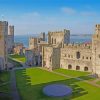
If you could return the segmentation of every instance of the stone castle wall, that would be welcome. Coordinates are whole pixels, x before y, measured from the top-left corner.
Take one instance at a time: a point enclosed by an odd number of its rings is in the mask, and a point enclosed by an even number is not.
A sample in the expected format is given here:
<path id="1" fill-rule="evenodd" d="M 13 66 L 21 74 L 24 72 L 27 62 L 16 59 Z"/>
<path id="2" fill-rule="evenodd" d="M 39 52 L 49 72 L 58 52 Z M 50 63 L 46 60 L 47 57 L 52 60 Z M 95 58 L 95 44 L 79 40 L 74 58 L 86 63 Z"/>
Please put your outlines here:
<path id="1" fill-rule="evenodd" d="M 92 64 L 92 49 L 90 47 L 86 46 L 79 46 L 75 45 L 77 46 L 66 46 L 63 48 L 61 48 L 61 52 L 60 65 L 61 68 L 70 69 L 74 70 L 87 71 L 92 71 L 92 66 L 91 68 Z M 79 68 L 76 67 L 79 66 Z"/>
<path id="2" fill-rule="evenodd" d="M 8 37 L 8 22 L 4 21 L 0 21 L 0 70 L 4 70 L 7 69 L 8 59 L 7 60 L 8 53 L 8 49 L 7 51 L 8 47 L 7 49 Z"/>
<path id="3" fill-rule="evenodd" d="M 98 75 L 99 77 L 100 75 L 100 25 L 96 25 L 95 35 L 94 33 L 92 39 L 92 42 L 88 43 L 78 44 L 71 44 L 69 43 L 70 39 L 70 33 L 69 31 L 65 31 L 64 29 L 64 31 L 54 32 L 49 32 L 48 35 L 48 46 L 44 46 L 42 52 L 42 59 L 43 57 L 42 62 L 42 67 L 46 67 L 50 69 L 51 66 L 51 69 L 55 69 L 56 68 L 55 65 L 57 65 L 58 69 L 60 65 L 60 69 L 61 68 L 73 70 L 84 71 L 88 71 Z M 53 48 L 57 47 L 55 48 L 58 49 L 59 53 Z M 58 46 L 58 44 L 62 44 L 62 47 Z M 63 40 L 67 40 L 66 42 Z M 60 61 L 58 60 L 59 58 L 60 60 Z"/>

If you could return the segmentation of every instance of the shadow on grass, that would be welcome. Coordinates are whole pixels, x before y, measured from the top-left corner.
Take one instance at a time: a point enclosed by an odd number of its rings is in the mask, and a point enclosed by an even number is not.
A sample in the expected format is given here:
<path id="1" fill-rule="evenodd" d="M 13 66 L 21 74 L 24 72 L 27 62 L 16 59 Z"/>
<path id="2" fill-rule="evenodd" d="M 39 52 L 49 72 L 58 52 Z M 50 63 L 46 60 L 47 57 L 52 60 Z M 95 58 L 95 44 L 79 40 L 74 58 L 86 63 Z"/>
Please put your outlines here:
<path id="1" fill-rule="evenodd" d="M 88 75 L 87 76 L 83 76 L 77 77 L 84 80 L 92 80 L 97 79 L 92 77 Z"/>
<path id="2" fill-rule="evenodd" d="M 74 78 L 67 79 L 63 80 L 53 81 L 47 83 L 43 83 L 32 85 L 31 86 L 31 81 L 30 77 L 27 76 L 25 72 L 27 71 L 25 70 L 21 70 L 19 74 L 18 72 L 17 81 L 17 86 L 19 90 L 21 97 L 22 100 L 69 100 L 80 97 L 81 96 L 88 94 L 88 92 L 84 89 L 80 87 L 77 83 L 83 81 L 81 80 L 77 80 Z M 72 88 L 72 90 L 73 90 L 71 99 L 68 99 L 65 95 L 65 97 L 56 98 L 58 97 L 49 97 L 45 95 L 44 95 L 42 91 L 43 91 L 43 87 L 45 87 L 45 86 L 50 84 L 54 84 L 55 83 L 60 84 L 64 84 Z M 19 75 L 19 79 L 18 77 Z"/>

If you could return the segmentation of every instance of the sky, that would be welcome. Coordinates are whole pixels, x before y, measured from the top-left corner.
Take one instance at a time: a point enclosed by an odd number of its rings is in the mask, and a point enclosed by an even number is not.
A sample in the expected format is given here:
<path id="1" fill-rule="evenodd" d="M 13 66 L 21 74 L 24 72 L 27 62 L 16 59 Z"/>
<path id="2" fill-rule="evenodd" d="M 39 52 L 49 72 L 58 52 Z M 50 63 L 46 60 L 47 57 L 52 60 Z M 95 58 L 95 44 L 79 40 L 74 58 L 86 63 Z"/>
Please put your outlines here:
<path id="1" fill-rule="evenodd" d="M 0 0 L 0 20 L 5 20 L 9 22 L 9 24 L 14 25 L 15 27 L 15 35 L 22 35 L 29 34 L 27 35 L 34 34 L 38 34 L 41 32 L 55 31 L 59 31 L 65 29 L 67 29 L 71 31 L 71 34 L 93 34 L 95 30 L 95 25 L 100 23 L 100 0 Z"/>

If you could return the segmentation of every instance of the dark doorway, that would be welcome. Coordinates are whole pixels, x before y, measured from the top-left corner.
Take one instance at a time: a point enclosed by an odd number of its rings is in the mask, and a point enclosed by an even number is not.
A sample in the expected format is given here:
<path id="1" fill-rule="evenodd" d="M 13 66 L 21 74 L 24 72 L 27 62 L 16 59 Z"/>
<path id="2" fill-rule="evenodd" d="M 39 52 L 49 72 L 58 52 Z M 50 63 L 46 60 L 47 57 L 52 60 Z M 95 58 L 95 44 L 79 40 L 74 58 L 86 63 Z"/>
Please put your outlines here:
<path id="1" fill-rule="evenodd" d="M 68 65 L 68 69 L 72 69 L 72 65 Z"/>
<path id="2" fill-rule="evenodd" d="M 76 70 L 80 70 L 80 66 L 76 66 Z"/>
<path id="3" fill-rule="evenodd" d="M 88 71 L 88 67 L 84 67 L 84 71 Z"/>

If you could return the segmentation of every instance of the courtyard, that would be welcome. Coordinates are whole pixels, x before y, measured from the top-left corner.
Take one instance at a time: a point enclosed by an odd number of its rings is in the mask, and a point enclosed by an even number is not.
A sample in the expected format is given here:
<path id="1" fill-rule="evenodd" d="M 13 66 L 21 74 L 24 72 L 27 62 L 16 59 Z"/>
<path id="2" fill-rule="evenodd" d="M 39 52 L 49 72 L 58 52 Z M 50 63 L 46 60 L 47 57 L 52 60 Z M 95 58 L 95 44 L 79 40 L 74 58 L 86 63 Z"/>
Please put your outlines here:
<path id="1" fill-rule="evenodd" d="M 10 73 L 5 71 L 4 72 L 0 72 L 0 100 L 11 100 L 11 96 L 10 95 L 11 91 L 10 86 Z"/>
<path id="2" fill-rule="evenodd" d="M 80 72 L 76 71 L 76 72 L 68 70 L 61 70 L 63 69 L 56 70 L 52 72 L 47 71 L 40 68 L 26 68 L 28 69 L 17 70 L 16 73 L 17 86 L 21 99 L 22 100 L 67 100 L 67 98 L 66 96 L 58 98 L 56 97 L 49 97 L 43 94 L 43 89 L 46 85 L 58 83 L 56 84 L 63 84 L 70 87 L 73 90 L 71 100 L 99 100 L 100 98 L 100 88 L 85 82 L 84 80 L 86 80 L 88 81 L 88 80 L 92 82 L 93 79 L 90 77 L 87 76 L 91 73 L 85 72 Z M 85 79 L 79 80 L 76 78 L 81 78 L 83 77 L 89 77 L 87 78 L 83 78 Z M 67 75 L 69 76 L 71 77 L 67 77 Z M 56 73 L 60 72 L 59 73 L 59 74 Z M 65 75 L 62 75 L 63 74 Z"/>

